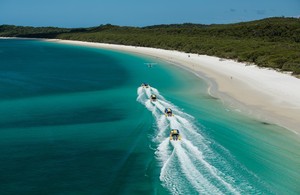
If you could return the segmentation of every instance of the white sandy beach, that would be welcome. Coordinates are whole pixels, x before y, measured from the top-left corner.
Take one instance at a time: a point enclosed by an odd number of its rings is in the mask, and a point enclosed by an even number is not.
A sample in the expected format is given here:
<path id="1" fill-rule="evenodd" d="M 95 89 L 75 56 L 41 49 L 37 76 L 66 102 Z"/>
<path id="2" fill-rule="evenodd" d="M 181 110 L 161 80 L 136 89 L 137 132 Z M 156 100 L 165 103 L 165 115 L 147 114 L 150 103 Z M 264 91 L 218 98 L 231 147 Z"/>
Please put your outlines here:
<path id="1" fill-rule="evenodd" d="M 210 92 L 213 96 L 221 98 L 223 101 L 234 109 L 239 110 L 256 118 L 265 122 L 273 123 L 286 128 L 292 131 L 296 134 L 300 135 L 300 80 L 288 74 L 282 73 L 272 70 L 259 68 L 253 65 L 248 65 L 230 60 L 221 60 L 220 58 L 203 55 L 182 53 L 184 52 L 173 51 L 151 48 L 106 44 L 63 40 L 47 40 L 64 43 L 90 46 L 135 53 L 148 56 L 156 57 L 187 69 L 193 72 L 199 76 L 207 80 L 211 85 Z"/>

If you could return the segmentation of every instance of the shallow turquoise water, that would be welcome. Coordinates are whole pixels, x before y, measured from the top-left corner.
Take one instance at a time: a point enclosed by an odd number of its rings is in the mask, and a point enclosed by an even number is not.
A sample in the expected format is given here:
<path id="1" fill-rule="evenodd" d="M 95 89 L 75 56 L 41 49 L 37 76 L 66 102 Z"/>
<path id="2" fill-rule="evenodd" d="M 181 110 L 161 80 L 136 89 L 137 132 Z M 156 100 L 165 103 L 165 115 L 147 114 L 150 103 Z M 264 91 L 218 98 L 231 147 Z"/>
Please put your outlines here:
<path id="1" fill-rule="evenodd" d="M 265 124 L 232 111 L 222 104 L 220 100 L 210 97 L 206 92 L 207 84 L 190 73 L 158 60 L 100 49 L 29 40 L 0 40 L 0 190 L 1 194 L 167 194 L 184 193 L 193 194 L 215 192 L 221 194 L 298 194 L 300 183 L 299 169 L 300 159 L 300 139 L 284 129 L 271 124 Z M 160 110 L 148 102 L 147 93 L 158 93 L 165 99 L 161 104 L 166 103 L 177 111 L 177 118 L 166 120 L 160 117 Z M 185 137 L 181 144 L 164 142 L 172 125 L 177 125 L 182 128 L 182 133 Z M 137 102 L 137 90 L 142 82 L 149 82 L 155 91 L 139 90 L 141 97 Z M 147 68 L 145 62 L 157 62 L 153 68 Z"/>

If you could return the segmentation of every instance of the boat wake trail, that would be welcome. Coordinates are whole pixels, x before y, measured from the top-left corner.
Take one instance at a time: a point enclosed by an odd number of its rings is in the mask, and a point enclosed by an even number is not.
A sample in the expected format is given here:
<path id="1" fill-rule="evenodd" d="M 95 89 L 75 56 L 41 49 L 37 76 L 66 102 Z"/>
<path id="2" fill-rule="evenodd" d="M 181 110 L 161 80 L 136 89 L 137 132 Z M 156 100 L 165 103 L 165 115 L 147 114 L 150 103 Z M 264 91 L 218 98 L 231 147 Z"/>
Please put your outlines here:
<path id="1" fill-rule="evenodd" d="M 167 100 L 160 94 L 158 90 L 152 87 L 145 88 L 139 87 L 137 91 L 138 94 L 137 101 L 144 105 L 154 116 L 156 124 L 155 132 L 152 140 L 157 146 L 155 154 L 161 166 L 160 178 L 162 185 L 168 189 L 172 194 L 228 194 L 261 193 L 257 189 L 253 188 L 250 182 L 246 178 L 250 177 L 257 179 L 255 175 L 249 171 L 235 160 L 226 150 L 212 140 L 209 140 L 197 125 L 193 117 L 183 112 L 176 106 Z M 181 137 L 181 141 L 170 141 L 169 136 L 171 129 L 179 129 Z M 171 108 L 173 112 L 174 116 L 168 117 L 164 115 L 165 108 Z M 157 97 L 157 101 L 150 101 L 150 97 L 153 93 Z M 215 148 L 219 148 L 222 153 L 216 152 Z M 243 175 L 238 171 L 234 170 L 243 170 Z"/>

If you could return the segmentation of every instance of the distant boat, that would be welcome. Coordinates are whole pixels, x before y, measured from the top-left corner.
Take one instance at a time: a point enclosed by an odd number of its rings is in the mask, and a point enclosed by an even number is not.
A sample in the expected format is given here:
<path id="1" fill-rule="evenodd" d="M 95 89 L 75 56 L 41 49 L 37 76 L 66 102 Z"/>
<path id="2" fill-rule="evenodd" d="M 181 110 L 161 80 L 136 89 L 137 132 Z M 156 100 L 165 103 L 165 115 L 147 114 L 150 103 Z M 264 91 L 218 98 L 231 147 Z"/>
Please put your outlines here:
<path id="1" fill-rule="evenodd" d="M 170 133 L 170 140 L 175 140 L 173 141 L 181 140 L 181 137 L 178 129 L 172 129 Z"/>
<path id="2" fill-rule="evenodd" d="M 148 68 L 152 68 L 155 64 L 158 64 L 156 63 L 143 63 L 146 64 Z"/>
<path id="3" fill-rule="evenodd" d="M 154 94 L 153 93 L 150 97 L 150 100 L 153 102 L 155 102 L 157 99 L 156 95 Z"/>
<path id="4" fill-rule="evenodd" d="M 174 115 L 171 109 L 170 108 L 166 108 L 164 112 L 165 112 L 165 116 L 168 117 L 174 116 Z"/>
<path id="5" fill-rule="evenodd" d="M 149 88 L 150 87 L 148 83 L 143 83 L 142 82 L 141 87 L 145 88 Z"/>

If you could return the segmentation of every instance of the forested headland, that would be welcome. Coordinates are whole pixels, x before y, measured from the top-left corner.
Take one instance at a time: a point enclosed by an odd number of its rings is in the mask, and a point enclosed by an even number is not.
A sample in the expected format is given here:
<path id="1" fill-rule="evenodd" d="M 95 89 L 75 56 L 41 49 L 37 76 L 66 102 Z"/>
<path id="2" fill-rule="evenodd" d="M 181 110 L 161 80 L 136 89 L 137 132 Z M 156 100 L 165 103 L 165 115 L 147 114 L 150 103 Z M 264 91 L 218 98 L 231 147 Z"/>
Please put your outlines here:
<path id="1" fill-rule="evenodd" d="M 154 25 L 156 26 L 139 27 L 117 26 L 109 24 L 86 28 L 67 28 L 45 27 L 30 27 L 7 25 L 0 26 L 0 37 L 7 37 L 53 38 L 58 39 L 75 40 L 138 46 L 160 48 L 165 49 L 182 51 L 191 53 L 204 54 L 229 59 L 233 59 L 242 62 L 252 63 L 262 67 L 268 67 L 283 71 L 289 71 L 296 75 L 300 75 L 300 19 L 296 18 L 290 18 L 278 17 L 276 18 L 270 18 L 254 21 L 231 24 L 217 24 L 207 25 L 184 23 L 186 24 Z"/>

